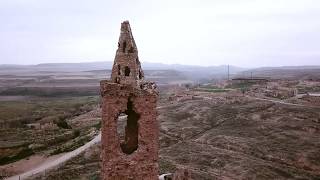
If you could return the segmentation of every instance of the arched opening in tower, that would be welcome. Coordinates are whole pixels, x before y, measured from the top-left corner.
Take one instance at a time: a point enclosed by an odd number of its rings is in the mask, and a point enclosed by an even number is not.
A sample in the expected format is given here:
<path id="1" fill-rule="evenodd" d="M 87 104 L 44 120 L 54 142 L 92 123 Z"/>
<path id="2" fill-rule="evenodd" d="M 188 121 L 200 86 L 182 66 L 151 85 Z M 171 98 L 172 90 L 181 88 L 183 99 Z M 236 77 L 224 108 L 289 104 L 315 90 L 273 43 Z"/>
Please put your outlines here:
<path id="1" fill-rule="evenodd" d="M 123 153 L 127 154 L 131 154 L 138 149 L 138 121 L 140 117 L 140 115 L 133 110 L 133 102 L 132 102 L 129 97 L 127 104 L 127 110 L 119 115 L 117 121 L 117 130 L 118 136 L 120 139 L 120 146 Z"/>
<path id="2" fill-rule="evenodd" d="M 130 69 L 127 65 L 125 68 L 125 76 L 129 76 L 130 74 Z"/>

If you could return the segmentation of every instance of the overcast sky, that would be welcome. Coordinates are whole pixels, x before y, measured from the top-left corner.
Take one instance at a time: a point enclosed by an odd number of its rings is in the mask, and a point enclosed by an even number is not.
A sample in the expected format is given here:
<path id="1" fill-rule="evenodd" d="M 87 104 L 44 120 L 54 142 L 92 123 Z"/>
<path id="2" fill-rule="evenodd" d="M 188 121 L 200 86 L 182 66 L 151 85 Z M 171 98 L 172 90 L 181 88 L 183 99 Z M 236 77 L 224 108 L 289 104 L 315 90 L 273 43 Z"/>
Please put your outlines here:
<path id="1" fill-rule="evenodd" d="M 199 65 L 217 65 L 228 64 L 245 67 L 296 65 L 320 65 L 320 0 L 314 0 L 177 0 L 160 0 L 156 1 L 148 0 L 0 0 L 0 64 L 33 64 L 53 62 L 60 62 L 113 61 L 120 31 L 120 25 L 123 20 L 129 20 L 138 48 L 141 61 Z"/>

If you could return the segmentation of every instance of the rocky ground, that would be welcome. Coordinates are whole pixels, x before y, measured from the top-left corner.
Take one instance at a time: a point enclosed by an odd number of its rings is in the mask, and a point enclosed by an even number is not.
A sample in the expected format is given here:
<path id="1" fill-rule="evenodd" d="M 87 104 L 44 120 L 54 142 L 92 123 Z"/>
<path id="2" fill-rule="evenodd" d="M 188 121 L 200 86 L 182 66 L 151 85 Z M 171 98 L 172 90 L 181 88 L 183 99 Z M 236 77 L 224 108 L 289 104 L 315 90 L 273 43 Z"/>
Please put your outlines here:
<path id="1" fill-rule="evenodd" d="M 174 172 L 178 168 L 186 168 L 191 171 L 193 179 L 292 179 L 320 179 L 320 141 L 320 108 L 314 107 L 308 108 L 252 99 L 232 93 L 201 93 L 197 98 L 171 102 L 165 102 L 165 98 L 161 98 L 158 119 L 160 126 L 160 173 Z M 33 177 L 30 179 L 99 179 L 100 165 L 100 147 L 96 146 L 57 169 L 40 176 Z M 203 98 L 209 96 L 212 98 Z"/>
<path id="2" fill-rule="evenodd" d="M 201 100 L 187 101 L 169 109 L 162 109 L 159 118 L 161 125 L 162 140 L 165 140 L 160 151 L 161 158 L 166 160 L 175 166 L 181 166 L 188 167 L 198 179 L 220 179 L 224 177 L 234 179 L 313 179 L 320 178 L 320 158 L 318 154 L 320 147 L 319 139 L 320 121 L 319 108 L 307 108 L 297 107 L 255 100 L 248 100 L 244 99 L 242 102 L 219 104 L 212 103 L 211 100 Z"/>

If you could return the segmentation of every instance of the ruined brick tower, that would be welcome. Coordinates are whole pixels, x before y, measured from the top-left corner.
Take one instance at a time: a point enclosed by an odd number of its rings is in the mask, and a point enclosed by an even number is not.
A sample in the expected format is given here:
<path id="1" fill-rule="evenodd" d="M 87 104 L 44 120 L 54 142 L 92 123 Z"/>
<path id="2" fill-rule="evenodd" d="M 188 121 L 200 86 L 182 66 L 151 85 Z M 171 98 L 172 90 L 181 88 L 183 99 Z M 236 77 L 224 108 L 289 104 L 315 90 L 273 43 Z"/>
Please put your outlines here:
<path id="1" fill-rule="evenodd" d="M 121 32 L 118 44 L 118 48 L 116 54 L 112 70 L 111 80 L 105 80 L 100 82 L 100 88 L 102 99 L 102 180 L 154 180 L 158 179 L 158 140 L 159 128 L 156 119 L 157 114 L 156 110 L 156 106 L 158 95 L 155 84 L 151 82 L 144 81 L 144 75 L 138 57 L 138 51 L 130 27 L 129 22 L 126 21 L 121 24 Z M 121 119 L 125 119 L 126 123 L 123 135 L 117 131 L 117 125 Z"/>

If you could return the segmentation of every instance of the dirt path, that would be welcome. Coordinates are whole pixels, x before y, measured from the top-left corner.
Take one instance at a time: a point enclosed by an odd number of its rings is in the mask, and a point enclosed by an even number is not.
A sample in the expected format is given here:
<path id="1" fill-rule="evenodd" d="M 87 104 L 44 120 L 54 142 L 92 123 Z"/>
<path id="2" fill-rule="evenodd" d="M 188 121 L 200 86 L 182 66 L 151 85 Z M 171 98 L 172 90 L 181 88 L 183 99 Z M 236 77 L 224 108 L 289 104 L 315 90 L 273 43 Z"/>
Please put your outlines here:
<path id="1" fill-rule="evenodd" d="M 245 96 L 248 98 L 259 100 L 263 101 L 267 101 L 275 103 L 287 105 L 292 106 L 306 107 L 313 108 L 319 108 L 319 106 L 312 106 L 300 104 L 296 104 L 285 102 L 280 100 L 276 100 L 261 98 L 249 96 Z"/>
<path id="2" fill-rule="evenodd" d="M 47 161 L 44 163 L 28 171 L 18 175 L 7 178 L 7 180 L 14 180 L 25 179 L 31 176 L 45 171 L 55 167 L 64 162 L 78 155 L 93 145 L 101 141 L 101 133 L 99 133 L 96 137 L 89 142 L 75 150 L 67 153 L 63 155 L 62 156 L 52 160 L 53 161 Z"/>

